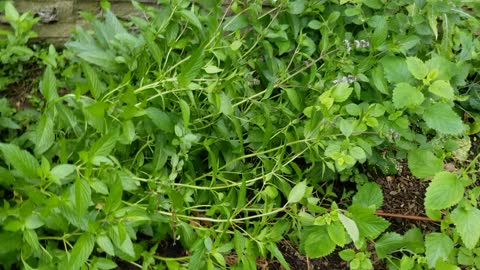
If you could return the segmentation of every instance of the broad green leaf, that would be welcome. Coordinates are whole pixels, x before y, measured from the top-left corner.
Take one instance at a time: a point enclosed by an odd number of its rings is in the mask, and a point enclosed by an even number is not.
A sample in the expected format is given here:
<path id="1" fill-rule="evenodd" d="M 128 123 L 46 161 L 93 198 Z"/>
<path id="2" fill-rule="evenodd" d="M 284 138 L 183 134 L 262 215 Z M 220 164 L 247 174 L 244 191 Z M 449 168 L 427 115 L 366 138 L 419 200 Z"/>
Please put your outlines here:
<path id="1" fill-rule="evenodd" d="M 84 62 L 81 66 L 84 74 L 87 80 L 89 88 L 90 88 L 90 92 L 95 99 L 98 99 L 101 95 L 106 89 L 104 84 L 102 83 L 98 77 L 97 72 L 88 64 Z"/>
<path id="2" fill-rule="evenodd" d="M 403 240 L 404 242 L 403 236 L 397 233 L 393 232 L 390 232 L 383 234 L 382 237 L 375 241 L 375 249 L 376 253 L 379 257 L 381 259 L 385 258 L 388 254 L 395 252 L 399 250 L 403 247 Z"/>
<path id="3" fill-rule="evenodd" d="M 413 108 L 423 103 L 424 99 L 424 95 L 416 88 L 407 83 L 398 83 L 393 90 L 392 100 L 396 108 Z"/>
<path id="4" fill-rule="evenodd" d="M 473 249 L 477 244 L 480 237 L 480 209 L 473 207 L 467 209 L 462 207 L 457 207 L 451 214 L 452 221 L 455 225 L 456 229 L 465 245 L 469 249 Z"/>
<path id="5" fill-rule="evenodd" d="M 77 167 L 75 165 L 67 164 L 61 164 L 52 168 L 51 171 L 52 175 L 53 175 L 59 179 L 63 179 L 75 172 Z"/>
<path id="6" fill-rule="evenodd" d="M 319 258 L 327 255 L 331 253 L 335 250 L 335 244 L 329 236 L 327 231 L 326 226 L 314 226 L 314 228 L 309 228 L 309 232 L 304 235 L 301 240 L 302 242 L 301 244 L 307 256 L 311 258 Z"/>
<path id="7" fill-rule="evenodd" d="M 343 135 L 348 138 L 353 133 L 355 126 L 355 120 L 353 119 L 341 119 L 339 123 L 339 128 Z"/>
<path id="8" fill-rule="evenodd" d="M 407 57 L 406 61 L 409 72 L 418 80 L 422 80 L 425 78 L 429 71 L 427 67 L 423 61 L 416 57 Z"/>
<path id="9" fill-rule="evenodd" d="M 379 17 L 381 18 L 381 22 L 379 22 L 373 33 L 371 37 L 371 44 L 373 48 L 377 48 L 385 43 L 388 33 L 388 24 L 385 18 L 383 17 Z"/>
<path id="10" fill-rule="evenodd" d="M 192 25 L 201 33 L 203 33 L 202 28 L 203 30 L 202 24 L 195 13 L 191 11 L 184 9 L 183 9 L 179 11 L 179 14 L 184 18 Z"/>
<path id="11" fill-rule="evenodd" d="M 446 260 L 454 248 L 454 244 L 452 240 L 445 234 L 439 233 L 430 233 L 425 236 L 425 243 L 426 251 L 425 253 L 427 261 L 429 267 L 434 268 L 438 260 Z"/>
<path id="12" fill-rule="evenodd" d="M 351 219 L 339 212 L 338 215 L 340 221 L 350 237 L 354 242 L 357 242 L 359 239 L 360 233 L 357 224 Z"/>
<path id="13" fill-rule="evenodd" d="M 42 94 L 47 101 L 47 102 L 51 102 L 58 98 L 57 87 L 57 85 L 55 75 L 51 66 L 47 66 L 43 77 L 41 81 L 40 82 L 40 90 Z"/>
<path id="14" fill-rule="evenodd" d="M 226 94 L 222 92 L 221 94 L 220 92 L 220 102 L 219 106 L 220 112 L 226 115 L 232 115 L 234 111 L 233 106 L 231 101 L 231 97 Z"/>
<path id="15" fill-rule="evenodd" d="M 456 204 L 463 198 L 464 194 L 464 187 L 456 173 L 452 172 L 438 172 L 433 178 L 429 186 L 426 191 L 425 198 L 425 208 L 430 209 L 445 209 L 450 207 Z"/>
<path id="16" fill-rule="evenodd" d="M 249 19 L 243 14 L 239 14 L 234 16 L 228 17 L 225 18 L 224 23 L 223 30 L 228 32 L 232 31 L 236 31 L 246 27 L 249 25 Z"/>
<path id="17" fill-rule="evenodd" d="M 380 9 L 384 7 L 384 4 L 379 0 L 362 0 L 362 3 L 369 7 L 373 9 Z"/>
<path id="18" fill-rule="evenodd" d="M 109 237 L 105 235 L 98 235 L 96 241 L 99 247 L 109 255 L 111 256 L 115 256 L 114 246 L 113 245 Z"/>
<path id="19" fill-rule="evenodd" d="M 23 176 L 33 178 L 37 177 L 37 169 L 39 168 L 39 164 L 37 160 L 28 151 L 22 150 L 17 146 L 12 144 L 8 144 L 0 143 L 0 150 L 2 151 L 4 158 L 10 166 L 11 166 Z"/>
<path id="20" fill-rule="evenodd" d="M 301 14 L 305 9 L 305 4 L 304 0 L 296 0 L 288 3 L 288 11 L 290 14 L 297 15 Z"/>
<path id="21" fill-rule="evenodd" d="M 189 85 L 192 80 L 197 76 L 203 66 L 203 57 L 204 57 L 203 53 L 204 49 L 203 48 L 199 48 L 191 54 L 189 59 L 184 62 L 181 66 L 180 68 L 181 72 L 178 76 L 178 82 L 180 85 L 185 87 Z"/>
<path id="22" fill-rule="evenodd" d="M 28 229 L 26 230 L 24 230 L 23 235 L 24 240 L 35 252 L 39 253 L 41 251 L 40 242 L 39 244 L 37 233 L 34 231 L 36 230 Z"/>
<path id="23" fill-rule="evenodd" d="M 113 261 L 109 259 L 96 257 L 95 259 L 95 263 L 94 265 L 99 269 L 105 270 L 112 269 L 117 269 L 118 267 L 118 265 Z"/>
<path id="24" fill-rule="evenodd" d="M 400 250 L 408 250 L 414 253 L 424 253 L 424 246 L 423 235 L 419 228 L 413 228 L 408 231 L 402 236 L 397 233 L 389 232 L 382 235 L 382 237 L 375 241 L 375 249 L 378 256 L 382 259 L 386 257 L 389 254 L 396 252 Z"/>
<path id="25" fill-rule="evenodd" d="M 5 10 L 5 19 L 15 22 L 19 20 L 20 15 L 12 3 L 13 2 L 7 1 L 5 4 L 4 8 Z"/>
<path id="26" fill-rule="evenodd" d="M 371 70 L 371 83 L 372 81 L 374 87 L 379 91 L 384 94 L 389 94 L 389 92 L 386 83 L 387 85 L 385 78 L 384 71 L 380 65 L 377 65 L 376 67 Z"/>
<path id="27" fill-rule="evenodd" d="M 334 223 L 330 223 L 327 227 L 328 234 L 331 240 L 337 245 L 342 247 L 346 244 L 346 239 L 345 230 L 341 223 L 335 222 Z"/>
<path id="28" fill-rule="evenodd" d="M 54 125 L 53 118 L 46 114 L 44 114 L 41 118 L 35 132 L 35 154 L 40 155 L 49 149 L 53 144 L 55 140 L 54 130 L 53 132 Z"/>
<path id="29" fill-rule="evenodd" d="M 350 261 L 355 258 L 355 251 L 352 249 L 346 249 L 339 252 L 340 259 L 341 258 L 345 261 Z"/>
<path id="30" fill-rule="evenodd" d="M 379 185 L 374 182 L 370 182 L 361 186 L 353 197 L 352 204 L 364 207 L 369 207 L 374 206 L 375 209 L 378 209 L 383 203 L 383 195 L 382 190 Z"/>
<path id="31" fill-rule="evenodd" d="M 288 203 L 296 203 L 300 201 L 304 196 L 306 191 L 307 186 L 306 181 L 302 181 L 294 186 L 290 192 L 288 198 Z"/>
<path id="32" fill-rule="evenodd" d="M 110 132 L 110 133 L 104 136 L 103 136 L 95 142 L 92 146 L 89 151 L 91 157 L 101 156 L 105 156 L 109 155 L 114 148 L 118 140 L 118 133 L 116 132 Z"/>
<path id="33" fill-rule="evenodd" d="M 408 69 L 407 64 L 403 58 L 392 56 L 384 56 L 380 61 L 384 69 L 384 74 L 386 79 L 391 83 L 400 83 L 404 82 L 407 83 L 412 80 L 412 76 Z"/>
<path id="34" fill-rule="evenodd" d="M 37 229 L 41 227 L 45 224 L 43 220 L 36 214 L 30 214 L 25 220 L 25 228 L 30 229 Z"/>
<path id="35" fill-rule="evenodd" d="M 77 212 L 80 217 L 86 213 L 91 200 L 91 191 L 90 186 L 87 180 L 79 178 L 77 178 L 74 185 L 75 189 L 75 203 Z"/>
<path id="36" fill-rule="evenodd" d="M 303 108 L 301 100 L 297 92 L 297 90 L 291 88 L 288 88 L 284 89 L 287 94 L 288 98 L 292 104 L 298 111 L 302 111 Z"/>
<path id="37" fill-rule="evenodd" d="M 84 232 L 78 239 L 75 243 L 71 252 L 71 255 L 68 260 L 67 267 L 68 270 L 76 270 L 85 265 L 93 250 L 95 243 L 94 236 L 90 233 Z"/>
<path id="38" fill-rule="evenodd" d="M 423 149 L 416 149 L 408 152 L 408 166 L 413 175 L 420 178 L 424 178 L 435 175 L 437 173 L 443 170 L 443 160 L 435 156 L 434 153 L 429 150 Z"/>
<path id="39" fill-rule="evenodd" d="M 444 98 L 448 100 L 453 100 L 454 96 L 454 92 L 452 87 L 448 81 L 440 80 L 436 80 L 438 81 L 434 81 L 429 87 L 428 90 L 432 93 L 440 97 Z"/>
<path id="40" fill-rule="evenodd" d="M 342 102 L 346 101 L 351 94 L 353 90 L 345 81 L 334 86 L 333 89 L 331 96 L 332 96 L 335 102 Z"/>
<path id="41" fill-rule="evenodd" d="M 371 209 L 357 206 L 353 205 L 348 208 L 352 215 L 353 219 L 357 225 L 361 236 L 365 237 L 369 239 L 374 239 L 377 237 L 389 227 L 390 223 L 383 218 L 375 215 Z"/>
<path id="42" fill-rule="evenodd" d="M 459 115 L 455 113 L 449 105 L 442 103 L 439 103 L 428 106 L 423 113 L 423 118 L 429 128 L 435 129 L 439 133 L 450 135 L 458 135 L 465 131 L 464 130 L 463 123 Z"/>
<path id="43" fill-rule="evenodd" d="M 170 116 L 166 113 L 156 108 L 152 107 L 148 107 L 145 111 L 147 116 L 152 120 L 156 127 L 164 131 L 169 132 L 173 132 L 174 128 L 174 124 Z"/>

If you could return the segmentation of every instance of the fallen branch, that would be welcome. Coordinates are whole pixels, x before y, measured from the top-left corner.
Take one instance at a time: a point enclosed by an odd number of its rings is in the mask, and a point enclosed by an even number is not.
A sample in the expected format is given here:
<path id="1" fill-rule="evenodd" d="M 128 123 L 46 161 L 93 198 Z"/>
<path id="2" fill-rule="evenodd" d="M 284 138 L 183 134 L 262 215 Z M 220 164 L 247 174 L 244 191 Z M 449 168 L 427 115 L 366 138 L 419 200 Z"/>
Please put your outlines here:
<path id="1" fill-rule="evenodd" d="M 423 221 L 432 222 L 441 222 L 438 220 L 434 220 L 430 218 L 421 216 L 409 215 L 399 214 L 391 213 L 387 213 L 380 210 L 375 211 L 376 215 L 387 217 L 392 217 L 406 219 Z"/>

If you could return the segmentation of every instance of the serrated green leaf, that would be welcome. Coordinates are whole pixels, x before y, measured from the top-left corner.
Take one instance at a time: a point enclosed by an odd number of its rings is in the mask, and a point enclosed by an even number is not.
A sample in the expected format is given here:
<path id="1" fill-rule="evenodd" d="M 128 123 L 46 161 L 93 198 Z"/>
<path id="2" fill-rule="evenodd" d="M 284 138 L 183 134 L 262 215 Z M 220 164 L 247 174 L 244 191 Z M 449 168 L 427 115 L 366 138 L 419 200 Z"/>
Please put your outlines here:
<path id="1" fill-rule="evenodd" d="M 371 37 L 371 43 L 374 49 L 384 44 L 387 38 L 388 32 L 388 24 L 386 20 L 382 17 L 381 18 L 381 22 L 379 22 L 373 33 Z"/>
<path id="2" fill-rule="evenodd" d="M 290 192 L 288 198 L 288 203 L 296 203 L 300 201 L 304 196 L 306 191 L 307 186 L 306 181 L 302 181 L 295 185 Z"/>
<path id="3" fill-rule="evenodd" d="M 374 87 L 379 91 L 384 94 L 389 94 L 389 92 L 386 85 L 385 77 L 383 68 L 379 65 L 376 66 L 376 67 L 371 70 L 371 83 L 372 81 Z"/>
<path id="4" fill-rule="evenodd" d="M 249 21 L 248 17 L 243 14 L 239 14 L 230 17 L 226 17 L 223 24 L 223 30 L 228 32 L 232 31 L 236 31 L 246 27 L 249 25 Z"/>
<path id="5" fill-rule="evenodd" d="M 353 90 L 345 81 L 334 86 L 331 95 L 335 102 L 342 102 L 346 101 L 351 94 Z"/>
<path id="6" fill-rule="evenodd" d="M 56 79 L 55 75 L 51 66 L 47 66 L 43 77 L 41 81 L 40 82 L 40 90 L 42 94 L 47 102 L 51 102 L 56 99 L 58 98 L 57 87 Z"/>
<path id="7" fill-rule="evenodd" d="M 203 52 L 203 48 L 198 48 L 197 50 L 193 52 L 189 59 L 181 65 L 180 69 L 181 71 L 179 75 L 178 76 L 178 81 L 180 85 L 185 87 L 189 85 L 191 81 L 195 78 L 200 71 L 203 66 L 203 56 L 204 58 Z"/>
<path id="8" fill-rule="evenodd" d="M 346 239 L 345 230 L 341 223 L 336 222 L 328 225 L 327 226 L 327 231 L 330 238 L 336 245 L 343 247 L 346 243 Z"/>
<path id="9" fill-rule="evenodd" d="M 409 72 L 418 80 L 422 80 L 425 78 L 429 71 L 427 67 L 423 61 L 416 57 L 407 57 L 406 61 Z"/>
<path id="10" fill-rule="evenodd" d="M 448 81 L 440 80 L 436 80 L 438 81 L 434 81 L 429 87 L 428 90 L 432 93 L 438 96 L 449 100 L 453 100 L 454 96 L 454 92 L 452 87 Z"/>
<path id="11" fill-rule="evenodd" d="M 78 215 L 80 216 L 84 215 L 87 211 L 91 198 L 91 190 L 88 181 L 80 178 L 77 178 L 74 185 L 75 189 L 75 204 Z"/>
<path id="12" fill-rule="evenodd" d="M 356 205 L 364 207 L 369 207 L 374 206 L 376 210 L 377 209 L 383 204 L 383 194 L 381 189 L 379 185 L 373 182 L 369 182 L 361 186 L 353 197 L 352 202 L 353 205 Z"/>
<path id="13" fill-rule="evenodd" d="M 454 247 L 454 243 L 446 234 L 438 233 L 430 233 L 425 236 L 425 243 L 426 251 L 425 253 L 427 261 L 429 267 L 434 268 L 438 260 L 447 260 L 448 256 L 452 251 Z"/>
<path id="14" fill-rule="evenodd" d="M 169 132 L 173 132 L 174 128 L 174 124 L 172 120 L 168 114 L 156 108 L 152 107 L 148 107 L 145 111 L 147 116 L 152 120 L 156 127 L 164 131 Z"/>
<path id="15" fill-rule="evenodd" d="M 95 243 L 94 236 L 90 233 L 84 232 L 78 239 L 73 247 L 72 252 L 71 250 L 71 255 L 68 260 L 67 267 L 68 270 L 76 270 L 85 265 L 93 250 Z"/>
<path id="16" fill-rule="evenodd" d="M 55 140 L 54 130 L 53 132 L 54 125 L 53 118 L 48 115 L 44 114 L 40 120 L 35 132 L 35 148 L 34 150 L 37 155 L 41 155 L 50 148 L 53 144 Z"/>
<path id="17" fill-rule="evenodd" d="M 423 149 L 416 149 L 408 152 L 408 166 L 413 175 L 420 178 L 424 178 L 435 175 L 437 173 L 443 170 L 443 160 L 435 156 L 434 153 L 429 150 Z"/>
<path id="18" fill-rule="evenodd" d="M 91 157 L 101 156 L 105 156 L 109 155 L 114 148 L 118 140 L 118 133 L 116 132 L 110 132 L 110 133 L 103 136 L 95 142 L 92 146 L 89 151 Z"/>
<path id="19" fill-rule="evenodd" d="M 398 83 L 393 90 L 392 100 L 396 108 L 413 108 L 423 103 L 424 99 L 424 95 L 416 88 L 407 83 Z"/>
<path id="20" fill-rule="evenodd" d="M 388 82 L 393 83 L 400 83 L 404 82 L 407 83 L 412 80 L 412 76 L 409 71 L 406 63 L 403 58 L 392 56 L 386 56 L 380 60 L 380 62 L 384 69 L 384 75 Z"/>
<path id="21" fill-rule="evenodd" d="M 390 223 L 382 217 L 376 216 L 373 212 L 374 210 L 367 208 L 351 205 L 348 209 L 351 213 L 353 219 L 357 225 L 361 236 L 363 236 L 369 239 L 374 239 L 377 237 L 389 227 Z"/>
<path id="22" fill-rule="evenodd" d="M 453 172 L 440 172 L 435 175 L 426 191 L 425 198 L 425 208 L 434 210 L 439 209 L 443 209 L 448 208 L 456 204 L 463 198 L 464 194 L 464 187 L 457 175 Z"/>
<path id="23" fill-rule="evenodd" d="M 429 128 L 435 129 L 439 133 L 450 135 L 458 135 L 465 131 L 464 130 L 463 123 L 459 115 L 455 113 L 449 105 L 442 103 L 437 103 L 427 107 L 423 114 L 423 118 Z"/>
<path id="24" fill-rule="evenodd" d="M 88 64 L 84 62 L 81 66 L 84 74 L 87 80 L 89 88 L 90 88 L 90 92 L 95 99 L 98 99 L 101 95 L 106 89 L 105 85 L 102 83 L 98 77 L 97 72 Z"/>
<path id="25" fill-rule="evenodd" d="M 387 255 L 398 251 L 403 249 L 411 251 L 413 253 L 420 253 L 424 251 L 423 235 L 419 228 L 414 228 L 407 231 L 402 237 L 400 234 L 396 233 L 389 232 L 382 235 L 383 236 L 375 241 L 375 249 L 378 256 L 382 259 L 386 257 Z"/>
<path id="26" fill-rule="evenodd" d="M 113 245 L 109 237 L 105 235 L 98 235 L 96 241 L 99 247 L 109 255 L 111 256 L 115 256 L 114 246 Z"/>
<path id="27" fill-rule="evenodd" d="M 59 179 L 61 179 L 65 178 L 70 175 L 76 171 L 76 167 L 75 165 L 67 164 L 60 164 L 51 169 L 51 171 L 52 175 L 53 175 Z"/>
<path id="28" fill-rule="evenodd" d="M 301 239 L 303 248 L 307 256 L 311 258 L 319 258 L 327 255 L 331 253 L 335 250 L 335 244 L 330 238 L 327 231 L 326 226 L 315 226 L 310 232 L 304 235 L 303 239 Z"/>
<path id="29" fill-rule="evenodd" d="M 36 252 L 38 253 L 41 252 L 41 249 L 37 234 L 35 231 L 36 230 L 28 229 L 23 231 L 23 238 L 26 243 Z"/>
<path id="30" fill-rule="evenodd" d="M 360 233 L 357 224 L 351 219 L 347 217 L 341 213 L 338 213 L 338 216 L 340 221 L 350 237 L 354 242 L 357 242 L 359 239 Z"/>
<path id="31" fill-rule="evenodd" d="M 351 261 L 355 256 L 355 251 L 352 249 L 346 249 L 339 252 L 340 259 L 341 258 L 345 261 Z"/>
<path id="32" fill-rule="evenodd" d="M 12 144 L 8 144 L 0 143 L 0 150 L 3 152 L 4 159 L 10 165 L 19 173 L 24 176 L 33 178 L 37 177 L 37 169 L 39 168 L 39 164 L 37 160 L 28 151 L 22 150 L 17 146 Z"/>
<path id="33" fill-rule="evenodd" d="M 480 237 L 480 211 L 478 208 L 472 207 L 468 209 L 462 207 L 458 207 L 451 213 L 451 217 L 456 229 L 465 245 L 469 249 L 473 249 L 477 244 Z"/>
<path id="34" fill-rule="evenodd" d="M 179 14 L 184 18 L 192 25 L 201 33 L 203 32 L 202 29 L 203 29 L 202 24 L 194 12 L 184 9 L 183 9 L 179 11 Z"/>

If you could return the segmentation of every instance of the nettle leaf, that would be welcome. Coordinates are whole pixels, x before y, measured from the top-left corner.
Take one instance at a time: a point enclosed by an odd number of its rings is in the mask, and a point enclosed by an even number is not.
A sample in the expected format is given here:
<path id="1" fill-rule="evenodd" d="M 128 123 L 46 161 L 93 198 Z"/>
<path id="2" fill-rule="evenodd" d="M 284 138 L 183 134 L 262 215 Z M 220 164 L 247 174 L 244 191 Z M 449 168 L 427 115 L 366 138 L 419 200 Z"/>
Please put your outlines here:
<path id="1" fill-rule="evenodd" d="M 71 252 L 71 255 L 68 260 L 67 267 L 68 270 L 75 270 L 79 269 L 84 265 L 85 265 L 93 250 L 95 244 L 95 240 L 93 235 L 88 232 L 84 232 L 78 239 L 75 244 Z"/>
<path id="2" fill-rule="evenodd" d="M 330 238 L 326 226 L 314 226 L 309 228 L 308 227 L 308 232 L 302 234 L 301 243 L 304 250 L 307 256 L 311 258 L 318 258 L 326 256 L 334 251 L 336 246 L 335 242 Z"/>
<path id="3" fill-rule="evenodd" d="M 33 178 L 37 177 L 37 170 L 39 166 L 37 159 L 27 151 L 21 149 L 17 146 L 12 144 L 8 144 L 0 143 L 0 150 L 2 151 L 4 158 L 7 162 L 9 164 L 24 177 L 29 177 Z"/>
<path id="4" fill-rule="evenodd" d="M 379 62 L 383 65 L 385 78 L 386 78 L 388 82 L 393 83 L 397 83 L 408 82 L 412 80 L 412 76 L 408 69 L 407 64 L 403 58 L 392 56 L 384 56 Z"/>
<path id="5" fill-rule="evenodd" d="M 180 98 L 179 103 L 182 115 L 182 118 L 185 130 L 187 128 L 190 122 L 190 107 L 187 102 Z"/>
<path id="6" fill-rule="evenodd" d="M 101 95 L 106 89 L 105 85 L 100 80 L 98 77 L 97 73 L 89 64 L 84 62 L 81 66 L 87 80 L 89 88 L 90 88 L 90 92 L 95 99 L 98 99 Z"/>
<path id="7" fill-rule="evenodd" d="M 303 108 L 301 100 L 297 92 L 297 90 L 291 88 L 288 88 L 284 89 L 287 94 L 288 98 L 292 104 L 298 111 L 302 111 Z"/>
<path id="8" fill-rule="evenodd" d="M 77 213 L 80 217 L 86 213 L 91 200 L 91 191 L 90 186 L 87 180 L 79 178 L 78 177 L 74 184 L 75 192 L 75 204 L 77 212 Z"/>
<path id="9" fill-rule="evenodd" d="M 374 239 L 377 237 L 389 227 L 390 223 L 385 219 L 374 214 L 374 210 L 358 206 L 352 205 L 347 209 L 352 213 L 352 217 L 359 229 L 360 235 L 370 239 Z"/>
<path id="10" fill-rule="evenodd" d="M 409 72 L 418 80 L 422 80 L 425 78 L 429 71 L 426 65 L 423 61 L 416 57 L 407 57 L 406 61 Z"/>
<path id="11" fill-rule="evenodd" d="M 53 118 L 46 114 L 44 114 L 41 118 L 35 132 L 35 148 L 34 150 L 37 155 L 41 155 L 50 148 L 53 144 L 55 140 L 54 130 L 54 125 Z"/>
<path id="12" fill-rule="evenodd" d="M 204 49 L 202 48 L 198 48 L 197 50 L 193 52 L 188 60 L 182 64 L 180 68 L 181 72 L 178 76 L 178 81 L 181 86 L 188 86 L 192 80 L 196 77 L 202 68 L 203 66 L 203 60 L 204 54 L 203 56 Z"/>
<path id="13" fill-rule="evenodd" d="M 419 228 L 413 228 L 406 232 L 403 236 L 397 233 L 389 232 L 382 235 L 382 237 L 375 241 L 375 250 L 380 259 L 387 257 L 387 255 L 403 249 L 404 250 L 408 250 L 414 253 L 424 253 L 424 247 L 423 234 Z"/>
<path id="14" fill-rule="evenodd" d="M 373 206 L 377 209 L 383 204 L 383 195 L 382 190 L 378 184 L 373 182 L 370 182 L 363 185 L 359 188 L 357 193 L 353 196 L 352 204 L 364 207 L 368 207 Z"/>
<path id="15" fill-rule="evenodd" d="M 58 98 L 57 87 L 56 79 L 55 75 L 51 66 L 47 66 L 43 77 L 40 83 L 40 90 L 42 94 L 47 101 L 47 102 L 51 102 L 56 99 Z"/>
<path id="16" fill-rule="evenodd" d="M 443 160 L 440 158 L 436 157 L 432 151 L 425 149 L 416 149 L 408 152 L 408 166 L 413 175 L 420 178 L 424 178 L 432 176 L 439 172 L 443 170 L 443 165 L 444 167 Z"/>
<path id="17" fill-rule="evenodd" d="M 96 241 L 99 247 L 109 255 L 111 256 L 115 256 L 115 252 L 113 244 L 109 237 L 106 235 L 98 235 Z"/>
<path id="18" fill-rule="evenodd" d="M 434 268 L 438 260 L 447 260 L 448 256 L 452 252 L 454 248 L 454 242 L 450 239 L 448 235 L 441 233 L 430 233 L 425 237 L 425 241 L 426 253 L 425 251 L 427 262 L 429 267 Z"/>
<path id="19" fill-rule="evenodd" d="M 425 208 L 430 209 L 443 209 L 448 208 L 456 204 L 463 198 L 464 192 L 464 186 L 461 182 L 456 173 L 452 172 L 440 172 L 435 175 L 426 191 L 425 198 Z"/>
<path id="20" fill-rule="evenodd" d="M 333 222 L 335 223 L 330 223 L 327 227 L 328 234 L 331 240 L 337 245 L 343 247 L 347 241 L 346 238 L 345 230 L 342 224 L 337 222 Z"/>
<path id="21" fill-rule="evenodd" d="M 451 107 L 447 104 L 442 103 L 439 103 L 428 106 L 423 113 L 423 118 L 429 128 L 435 129 L 439 133 L 450 135 L 458 135 L 465 131 L 464 130 L 463 123 L 459 115 L 455 113 Z"/>
<path id="22" fill-rule="evenodd" d="M 412 108 L 416 107 L 423 103 L 424 99 L 424 96 L 421 91 L 407 83 L 398 83 L 393 90 L 392 100 L 396 108 L 406 108 L 404 107 Z"/>
<path id="23" fill-rule="evenodd" d="M 386 40 L 388 35 L 388 24 L 385 18 L 383 17 L 379 17 L 379 21 L 373 33 L 371 38 L 371 42 L 373 47 L 376 48 L 380 46 L 385 43 Z"/>
<path id="24" fill-rule="evenodd" d="M 477 244 L 480 237 L 480 210 L 474 207 L 470 207 L 467 209 L 463 207 L 457 207 L 451 214 L 452 221 L 455 225 L 456 229 L 465 245 L 469 249 L 473 249 Z"/>
<path id="25" fill-rule="evenodd" d="M 438 81 L 434 81 L 429 87 L 428 90 L 432 93 L 438 96 L 449 100 L 453 100 L 454 96 L 454 91 L 452 87 L 448 81 L 442 80 L 436 80 Z"/>
<path id="26" fill-rule="evenodd" d="M 359 239 L 360 233 L 356 223 L 351 219 L 347 217 L 341 213 L 338 213 L 338 216 L 340 221 L 350 237 L 354 242 L 357 242 Z"/>
<path id="27" fill-rule="evenodd" d="M 114 148 L 117 142 L 119 137 L 118 132 L 112 132 L 108 134 L 104 136 L 103 136 L 95 142 L 92 146 L 89 151 L 91 157 L 100 156 L 106 156 L 110 154 L 110 153 Z"/>

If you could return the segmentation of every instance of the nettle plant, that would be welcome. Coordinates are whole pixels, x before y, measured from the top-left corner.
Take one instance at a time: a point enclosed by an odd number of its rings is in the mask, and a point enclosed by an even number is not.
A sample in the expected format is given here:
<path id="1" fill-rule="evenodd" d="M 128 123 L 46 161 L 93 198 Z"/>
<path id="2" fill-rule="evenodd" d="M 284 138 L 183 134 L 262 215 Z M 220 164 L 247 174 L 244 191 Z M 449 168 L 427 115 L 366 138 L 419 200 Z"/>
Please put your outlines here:
<path id="1" fill-rule="evenodd" d="M 460 173 L 442 171 L 445 158 L 464 160 L 469 126 L 461 119 L 456 102 L 468 100 L 469 76 L 475 72 L 480 44 L 471 30 L 480 28 L 474 11 L 453 1 L 274 1 L 265 6 L 263 1 L 233 1 L 223 7 L 221 1 L 159 1 L 162 7 L 150 7 L 132 2 L 144 15 L 122 23 L 102 0 L 103 17 L 83 14 L 92 24 L 88 30 L 78 27 L 60 57 L 52 48 L 39 87 L 43 100 L 37 125 L 24 125 L 25 133 L 1 143 L 0 184 L 3 188 L 0 239 L 6 245 L 0 252 L 0 263 L 5 267 L 80 269 L 113 269 L 120 259 L 142 269 L 256 269 L 258 257 L 271 258 L 290 269 L 276 243 L 285 238 L 299 245 L 302 253 L 312 258 L 326 256 L 339 247 L 341 258 L 349 262 L 350 269 L 372 269 L 374 251 L 393 268 L 444 267 L 457 263 L 475 265 L 477 240 L 466 238 L 466 230 L 478 219 L 473 165 Z M 386 173 L 394 173 L 397 160 L 406 158 L 413 175 L 423 178 L 434 176 L 425 197 L 429 217 L 442 220 L 442 231 L 424 235 L 418 228 L 403 234 L 385 233 L 390 223 L 374 213 L 383 203 L 382 189 L 363 174 L 362 166 L 374 166 Z M 158 255 L 158 242 L 165 240 L 183 246 L 185 256 L 174 258 Z M 358 183 L 358 192 L 334 193 L 337 179 Z M 455 196 L 437 197 L 446 190 L 455 190 Z M 57 65 L 56 59 L 66 59 L 65 65 Z M 60 87 L 70 90 L 67 94 L 59 94 Z"/>

